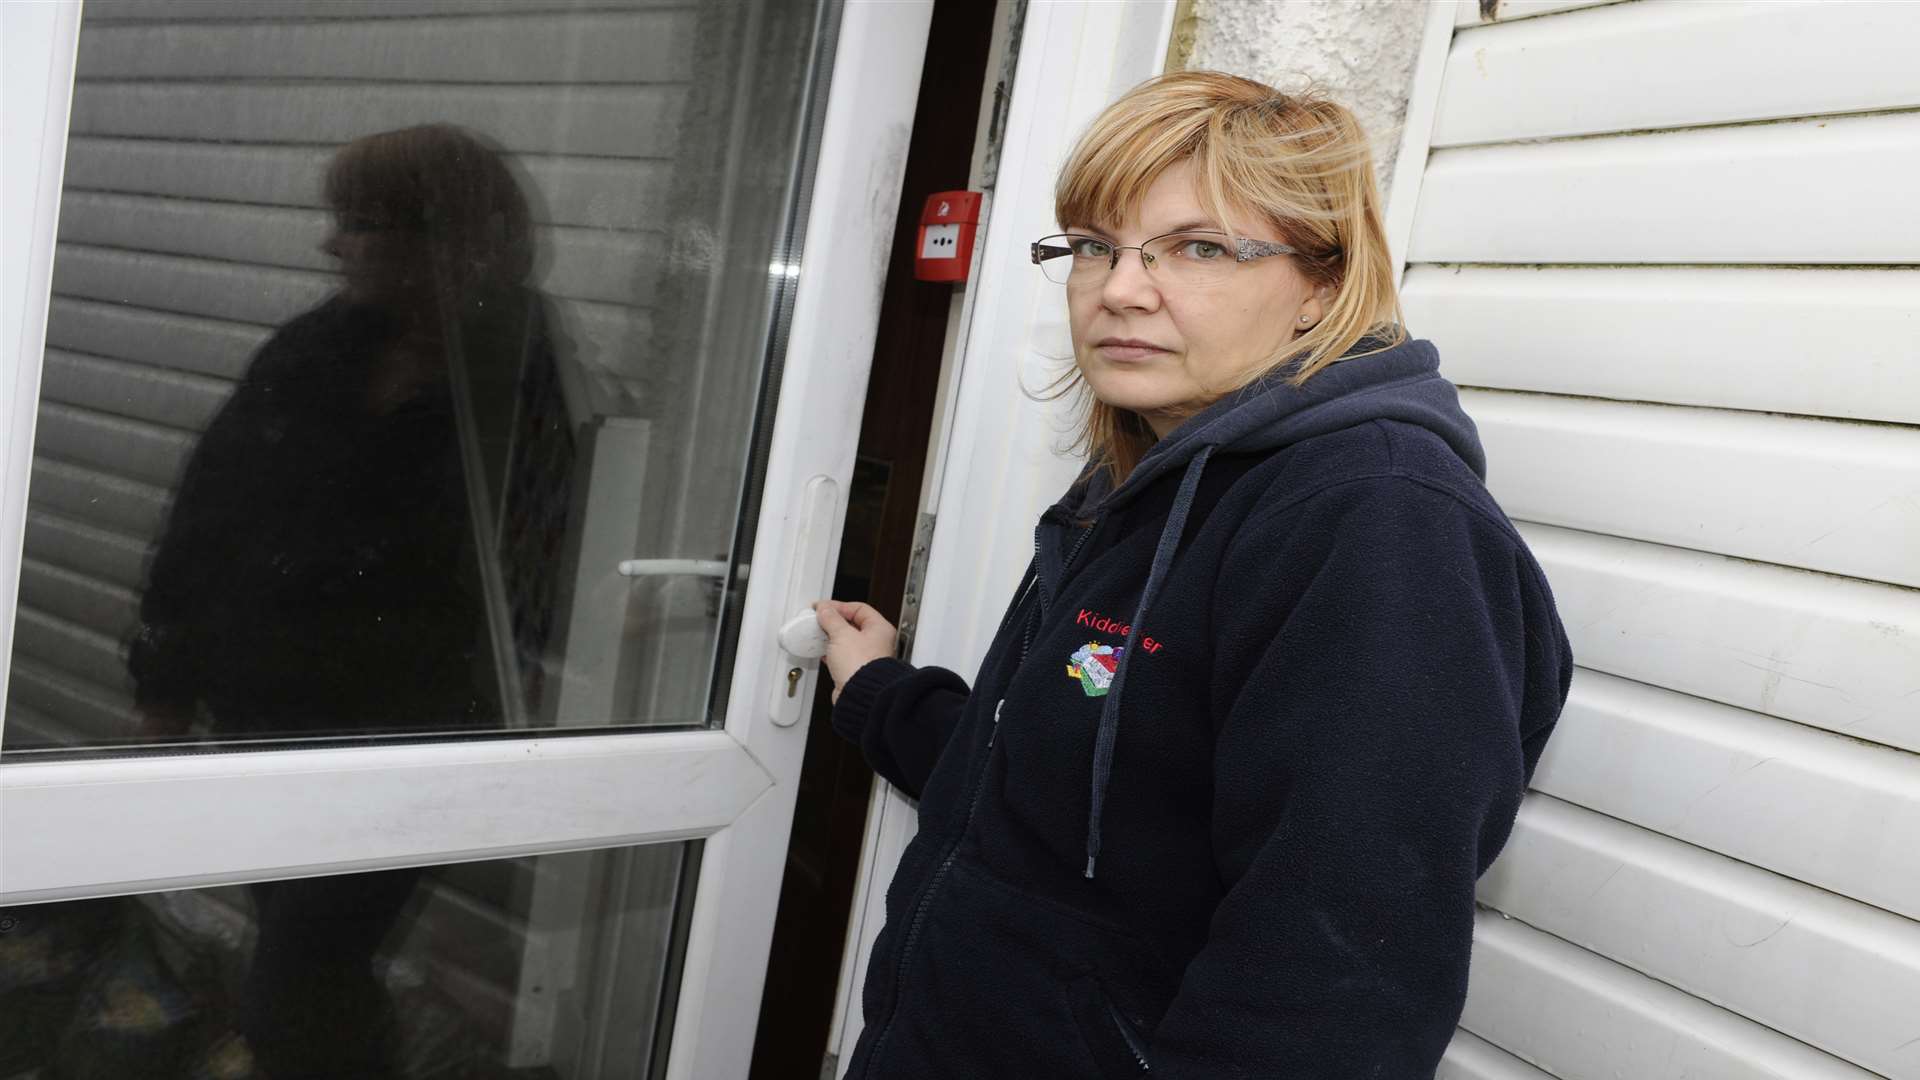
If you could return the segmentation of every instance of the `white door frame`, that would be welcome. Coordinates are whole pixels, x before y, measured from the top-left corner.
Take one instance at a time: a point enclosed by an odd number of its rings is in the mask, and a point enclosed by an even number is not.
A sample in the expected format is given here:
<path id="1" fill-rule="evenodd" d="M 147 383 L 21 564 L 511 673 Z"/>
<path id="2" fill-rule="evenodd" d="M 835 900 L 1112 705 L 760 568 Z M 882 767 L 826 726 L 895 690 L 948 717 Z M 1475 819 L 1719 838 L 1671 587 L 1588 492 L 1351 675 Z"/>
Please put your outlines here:
<path id="1" fill-rule="evenodd" d="M 946 361 L 959 369 L 955 401 L 934 437 L 931 472 L 920 508 L 937 516 L 911 659 L 973 675 L 1032 552 L 1031 524 L 1077 475 L 1078 461 L 1058 451 L 1069 440 L 1066 411 L 1058 404 L 1035 401 L 1021 392 L 1048 384 L 1072 353 L 1057 289 L 1042 280 L 1025 253 L 1028 242 L 1054 230 L 1052 194 L 1055 177 L 1080 129 L 1122 92 L 1162 70 L 1172 29 L 1175 0 L 1105 3 L 1098 0 L 1030 0 L 1021 34 L 1014 83 L 978 264 L 962 310 L 957 353 Z M 859 996 L 872 946 L 883 922 L 885 889 L 915 828 L 916 804 L 881 781 L 872 797 L 829 1046 L 843 1075 L 861 1028 Z"/>
<path id="2" fill-rule="evenodd" d="M 774 642 L 778 626 L 796 607 L 827 592 L 844 513 L 878 316 L 885 251 L 892 232 L 933 0 L 853 1 L 842 10 L 767 473 L 724 730 L 593 735 L 142 757 L 114 755 L 0 766 L 0 905 L 688 839 L 705 838 L 668 1069 L 670 1078 L 710 1080 L 747 1075 L 817 666 L 786 656 Z M 0 657 L 9 657 L 79 17 L 78 2 L 0 4 L 0 87 L 11 107 L 0 111 L 0 343 L 0 384 L 15 388 L 10 407 L 0 408 L 0 552 Z M 795 694 L 786 693 L 789 665 L 807 671 Z"/>

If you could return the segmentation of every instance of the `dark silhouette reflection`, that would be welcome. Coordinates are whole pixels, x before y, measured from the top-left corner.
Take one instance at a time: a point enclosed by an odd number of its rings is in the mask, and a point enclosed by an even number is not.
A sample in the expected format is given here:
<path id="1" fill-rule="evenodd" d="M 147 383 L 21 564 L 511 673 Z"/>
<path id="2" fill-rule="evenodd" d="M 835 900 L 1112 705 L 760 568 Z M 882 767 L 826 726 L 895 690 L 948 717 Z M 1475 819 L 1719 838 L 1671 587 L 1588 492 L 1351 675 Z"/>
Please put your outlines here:
<path id="1" fill-rule="evenodd" d="M 214 737 L 350 734 L 499 725 L 535 709 L 552 602 L 550 545 L 562 535 L 572 449 L 543 302 L 526 284 L 534 248 L 526 199 L 498 156 L 458 128 L 433 124 L 365 137 L 340 150 L 324 185 L 338 224 L 323 248 L 338 258 L 347 283 L 339 293 L 274 333 L 201 439 L 186 468 L 166 530 L 156 545 L 129 664 L 146 733 L 172 737 L 201 727 Z"/>
<path id="2" fill-rule="evenodd" d="M 148 737 L 271 738 L 508 726 L 537 715 L 574 451 L 543 299 L 526 284 L 535 255 L 527 200 L 500 158 L 469 133 L 437 124 L 372 135 L 342 148 L 324 180 L 337 228 L 323 248 L 340 260 L 344 288 L 270 337 L 189 458 L 169 521 L 154 550 L 129 664 Z M 256 884 L 227 894 L 235 906 L 250 897 L 257 937 L 249 958 L 236 941 L 194 956 L 143 899 L 15 909 L 15 945 L 46 950 L 65 966 L 54 980 L 0 989 L 0 1010 L 31 1017 L 38 1040 L 19 1062 L 0 1054 L 0 1076 L 97 1078 L 166 1077 L 372 1078 L 409 1076 L 401 1022 L 374 961 L 415 895 L 423 871 L 402 870 Z M 458 1076 L 503 1076 L 476 1060 Z M 448 1076 L 444 1044 L 430 1072 Z M 17 956 L 0 973 L 35 970 Z"/>

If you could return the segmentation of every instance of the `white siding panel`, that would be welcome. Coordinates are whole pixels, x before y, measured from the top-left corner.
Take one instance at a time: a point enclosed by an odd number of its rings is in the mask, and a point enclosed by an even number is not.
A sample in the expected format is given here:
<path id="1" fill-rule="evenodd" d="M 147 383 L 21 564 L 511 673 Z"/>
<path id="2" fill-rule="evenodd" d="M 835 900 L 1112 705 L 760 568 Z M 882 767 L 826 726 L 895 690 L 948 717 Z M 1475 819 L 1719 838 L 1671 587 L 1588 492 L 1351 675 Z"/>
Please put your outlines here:
<path id="1" fill-rule="evenodd" d="M 1913 264 L 1920 261 L 1920 215 L 1912 212 L 1913 177 L 1920 174 L 1920 111 L 1678 132 L 1436 151 L 1430 158 L 1409 249 L 1414 261 L 1521 263 Z"/>
<path id="2" fill-rule="evenodd" d="M 1578 671 L 1565 712 L 1533 777 L 1534 790 L 1899 914 L 1920 920 L 1920 815 L 1920 756 L 1584 669 Z"/>
<path id="3" fill-rule="evenodd" d="M 1493 0 L 1489 3 L 1478 0 L 1463 0 L 1456 4 L 1456 26 L 1463 27 L 1474 26 L 1495 20 L 1505 22 L 1621 2 L 1621 0 Z"/>
<path id="4" fill-rule="evenodd" d="M 270 337 L 272 327 L 141 308 L 122 302 L 105 302 L 55 296 L 49 309 L 48 346 L 233 381 L 242 377 L 253 353 Z M 70 257 L 85 258 L 85 252 Z"/>
<path id="5" fill-rule="evenodd" d="M 65 177 L 68 191 L 104 191 L 322 209 L 321 182 L 333 153 L 333 147 L 234 145 L 210 142 L 74 136 L 69 143 Z M 671 165 L 655 160 L 508 155 L 507 164 L 524 172 L 536 222 L 629 229 L 662 228 Z"/>
<path id="6" fill-rule="evenodd" d="M 49 349 L 46 353 L 41 384 L 42 399 L 177 428 L 202 430 L 232 393 L 232 382 L 174 371 L 165 368 Z"/>
<path id="7" fill-rule="evenodd" d="M 1550 798 L 1534 796 L 1523 807 L 1507 849 L 1480 885 L 1480 900 L 1530 925 L 1608 957 L 1864 1067 L 1891 1076 L 1920 1075 L 1920 1041 L 1894 1047 L 1886 1037 L 1913 1022 L 1913 1004 L 1920 1001 L 1920 924 Z"/>
<path id="8" fill-rule="evenodd" d="M 322 179 L 336 148 L 328 146 L 270 146 L 137 138 L 88 137 L 75 132 L 68 142 L 65 176 L 68 191 L 113 191 L 281 206 L 322 207 Z"/>
<path id="9" fill-rule="evenodd" d="M 679 87 L 584 87 L 352 84 L 260 84 L 105 82 L 77 83 L 73 98 L 72 129 L 76 134 L 291 144 L 342 143 L 365 134 L 424 123 L 450 123 L 475 128 L 508 151 L 626 157 L 670 157 L 674 151 L 685 92 Z"/>
<path id="10" fill-rule="evenodd" d="M 118 640 L 22 605 L 18 610 L 15 628 L 18 652 L 47 662 L 64 672 L 82 679 L 95 686 L 130 691 L 131 682 Z"/>
<path id="11" fill-rule="evenodd" d="M 1446 1050 L 1433 1080 L 1554 1080 L 1551 1076 L 1463 1029 L 1458 1029 Z"/>
<path id="12" fill-rule="evenodd" d="M 333 231 L 332 216 L 325 211 L 118 194 L 71 192 L 62 208 L 61 242 L 330 273 L 339 263 L 320 249 Z M 540 265 L 535 282 L 550 295 L 617 302 L 652 296 L 665 260 L 665 237 L 662 233 L 573 228 L 540 228 L 534 237 Z"/>
<path id="13" fill-rule="evenodd" d="M 163 521 L 171 498 L 166 488 L 37 455 L 33 465 L 30 487 L 33 507 L 80 523 L 117 532 L 144 541 L 154 536 Z"/>
<path id="14" fill-rule="evenodd" d="M 135 729 L 135 714 L 130 694 L 77 678 L 39 662 L 23 651 L 13 658 L 8 687 L 8 709 L 18 704 L 50 720 L 57 718 L 61 740 L 81 745 L 123 739 Z"/>
<path id="15" fill-rule="evenodd" d="M 576 13 L 584 6 L 582 0 L 330 0 L 317 4 L 312 0 L 87 0 L 86 17 L 90 22 L 153 20 L 318 19 L 384 17 L 412 17 L 477 14 L 557 12 Z M 687 0 L 622 0 L 623 6 L 677 6 Z M 1523 4 L 1542 0 L 1512 0 Z"/>
<path id="16" fill-rule="evenodd" d="M 1872 1080 L 1868 1072 L 1608 960 L 1495 913 L 1482 913 L 1476 921 L 1471 985 L 1462 1027 L 1565 1080 Z"/>
<path id="17" fill-rule="evenodd" d="M 1445 375 L 1457 383 L 1473 386 L 1884 421 L 1920 421 L 1920 365 L 1912 361 L 1920 331 L 1920 270 L 1795 269 L 1447 267 L 1411 267 L 1403 285 L 1403 302 L 1413 331 L 1439 344 Z"/>
<path id="18" fill-rule="evenodd" d="M 554 72 L 566 72 L 572 83 L 621 83 L 683 81 L 691 77 L 693 11 L 687 9 L 573 14 L 564 19 L 507 16 L 278 22 L 209 25 L 181 22 L 91 28 L 82 38 L 77 61 L 78 78 L 242 78 L 531 83 L 552 80 Z"/>
<path id="19" fill-rule="evenodd" d="M 137 623 L 139 597 L 132 589 L 107 583 L 88 575 L 29 558 L 23 564 L 19 597 L 20 603 L 117 641 L 124 640 Z"/>
<path id="20" fill-rule="evenodd" d="M 1920 752 L 1920 592 L 1730 559 L 1726 557 L 1523 523 L 1520 530 L 1546 572 L 1578 661 L 1582 666 L 1879 743 Z"/>
<path id="21" fill-rule="evenodd" d="M 41 403 L 36 431 L 35 452 L 83 466 L 92 466 L 120 476 L 164 486 L 176 481 L 197 440 L 196 434 L 50 402 Z"/>
<path id="22" fill-rule="evenodd" d="M 74 191 L 63 198 L 59 237 L 62 243 L 188 256 L 331 273 L 339 264 L 319 248 L 332 232 L 332 215 L 317 210 Z"/>
<path id="23" fill-rule="evenodd" d="M 1516 518 L 1911 586 L 1920 582 L 1920 429 L 1744 413 L 1468 389 L 1461 400 L 1479 427 L 1490 464 L 1488 485 L 1508 513 Z M 1553 461 L 1552 470 L 1500 464 Z"/>
<path id="24" fill-rule="evenodd" d="M 26 548 L 52 565 L 73 569 L 107 584 L 134 590 L 143 580 L 148 544 L 141 539 L 111 529 L 90 525 L 58 514 L 46 513 L 36 508 L 29 513 L 26 526 Z"/>
<path id="25" fill-rule="evenodd" d="M 251 266 L 179 256 L 132 252 L 79 245 L 62 245 L 55 258 L 53 287 L 56 297 L 122 302 L 153 310 L 275 327 L 318 304 L 339 288 L 340 278 L 335 274 Z"/>
<path id="26" fill-rule="evenodd" d="M 1920 38 L 1920 5 L 1908 3 L 1833 3 L 1826 0 L 1644 0 L 1512 26 L 1462 30 L 1452 46 L 1433 137 L 1433 146 L 1639 130 L 1920 106 L 1920 66 L 1913 63 L 1913 47 Z"/>

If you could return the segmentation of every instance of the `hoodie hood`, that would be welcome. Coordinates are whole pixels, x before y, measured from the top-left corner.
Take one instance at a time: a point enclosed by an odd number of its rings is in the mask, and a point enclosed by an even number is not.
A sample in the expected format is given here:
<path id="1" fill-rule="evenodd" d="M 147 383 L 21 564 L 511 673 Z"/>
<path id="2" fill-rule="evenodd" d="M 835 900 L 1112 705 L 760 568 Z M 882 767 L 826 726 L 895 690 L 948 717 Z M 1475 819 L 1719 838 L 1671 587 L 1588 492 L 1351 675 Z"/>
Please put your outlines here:
<path id="1" fill-rule="evenodd" d="M 1409 340 L 1379 352 L 1344 357 L 1315 374 L 1301 387 L 1288 386 L 1289 365 L 1223 398 L 1191 417 L 1153 447 L 1116 491 L 1104 470 L 1084 475 L 1054 508 L 1077 519 L 1124 505 L 1165 473 L 1186 468 L 1204 447 L 1233 452 L 1273 450 L 1379 418 L 1416 424 L 1435 433 L 1484 481 L 1485 460 L 1474 423 L 1461 408 L 1455 386 L 1438 373 L 1439 356 L 1435 347 L 1426 340 Z"/>
<path id="2" fill-rule="evenodd" d="M 1295 388 L 1286 382 L 1290 364 L 1205 408 L 1157 443 L 1116 489 L 1105 470 L 1089 470 L 1043 518 L 1036 532 L 1036 558 L 1027 583 L 1037 585 L 1040 601 L 1033 616 L 1042 619 L 1090 528 L 1076 531 L 1073 521 L 1099 517 L 1129 502 L 1164 475 L 1181 470 L 1181 482 L 1158 543 L 1131 627 L 1144 638 L 1155 597 L 1177 550 L 1206 463 L 1214 453 L 1271 451 L 1373 420 L 1388 419 L 1415 424 L 1434 432 L 1484 481 L 1486 463 L 1474 423 L 1461 408 L 1455 386 L 1438 373 L 1438 352 L 1429 341 L 1409 340 L 1381 351 L 1343 357 Z M 1104 704 L 1095 743 L 1085 875 L 1093 878 L 1101 841 L 1101 824 L 1128 664 L 1122 658 Z M 1069 551 L 1067 536 L 1080 532 Z"/>

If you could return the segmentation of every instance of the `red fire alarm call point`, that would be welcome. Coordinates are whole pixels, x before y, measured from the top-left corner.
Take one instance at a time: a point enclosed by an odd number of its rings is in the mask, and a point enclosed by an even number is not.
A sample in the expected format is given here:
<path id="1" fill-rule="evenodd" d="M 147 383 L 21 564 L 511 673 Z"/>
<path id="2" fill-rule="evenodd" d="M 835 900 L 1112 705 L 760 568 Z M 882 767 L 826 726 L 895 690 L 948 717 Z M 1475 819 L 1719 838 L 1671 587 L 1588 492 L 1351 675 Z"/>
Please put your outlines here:
<path id="1" fill-rule="evenodd" d="M 955 282 L 967 280 L 979 217 L 981 193 L 963 190 L 934 193 L 927 198 L 920 217 L 915 260 L 915 277 L 922 281 Z"/>

